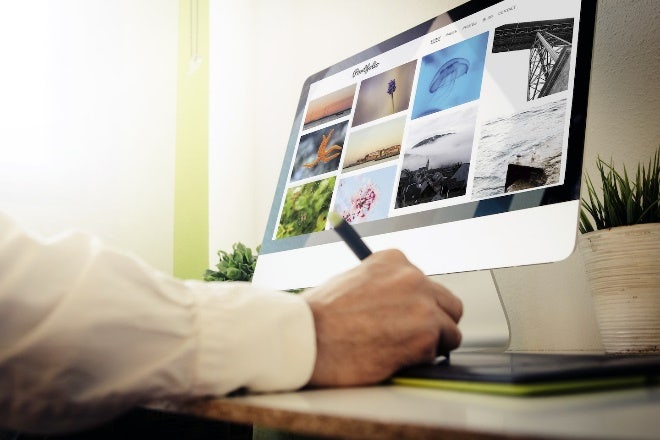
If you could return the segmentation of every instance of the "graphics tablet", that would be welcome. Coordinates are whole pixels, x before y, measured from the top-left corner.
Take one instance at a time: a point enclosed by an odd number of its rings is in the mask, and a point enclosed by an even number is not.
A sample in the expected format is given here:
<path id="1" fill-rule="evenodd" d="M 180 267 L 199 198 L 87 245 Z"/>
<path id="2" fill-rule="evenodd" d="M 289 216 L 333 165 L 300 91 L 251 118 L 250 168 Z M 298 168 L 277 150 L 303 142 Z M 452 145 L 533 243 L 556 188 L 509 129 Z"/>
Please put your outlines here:
<path id="1" fill-rule="evenodd" d="M 488 393 L 515 395 L 529 395 L 563 393 L 619 387 L 639 386 L 660 381 L 660 356 L 650 355 L 598 355 L 476 352 L 462 352 L 451 353 L 451 358 L 436 365 L 415 366 L 399 371 L 391 381 L 396 384 Z"/>

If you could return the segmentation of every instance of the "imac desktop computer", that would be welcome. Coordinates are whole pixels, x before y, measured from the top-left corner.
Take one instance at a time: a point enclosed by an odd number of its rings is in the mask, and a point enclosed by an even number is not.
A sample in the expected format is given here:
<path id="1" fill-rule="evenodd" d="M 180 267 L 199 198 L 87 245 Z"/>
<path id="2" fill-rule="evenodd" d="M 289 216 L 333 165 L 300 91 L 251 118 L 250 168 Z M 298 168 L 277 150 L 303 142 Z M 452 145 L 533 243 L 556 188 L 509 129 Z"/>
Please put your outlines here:
<path id="1" fill-rule="evenodd" d="M 372 251 L 397 247 L 428 276 L 555 262 L 569 257 L 576 246 L 582 164 L 596 4 L 591 0 L 557 0 L 549 3 L 527 0 L 472 0 L 310 76 L 303 86 L 252 283 L 280 290 L 313 287 L 360 262 L 332 228 L 327 218 L 331 212 L 338 213 L 357 230 Z M 620 384 L 620 379 L 658 366 L 658 360 L 643 361 L 601 356 L 542 355 L 500 352 L 498 356 L 479 353 L 452 355 L 451 365 L 413 367 L 395 376 L 397 383 L 455 388 L 470 383 L 466 388 L 498 392 L 522 394 Z"/>

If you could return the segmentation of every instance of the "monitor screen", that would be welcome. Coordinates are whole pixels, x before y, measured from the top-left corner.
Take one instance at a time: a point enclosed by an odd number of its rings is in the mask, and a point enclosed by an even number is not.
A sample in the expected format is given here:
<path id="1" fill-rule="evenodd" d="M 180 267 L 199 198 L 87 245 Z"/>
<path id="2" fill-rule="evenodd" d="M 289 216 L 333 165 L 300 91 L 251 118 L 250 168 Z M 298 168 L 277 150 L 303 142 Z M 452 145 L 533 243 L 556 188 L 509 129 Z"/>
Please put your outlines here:
<path id="1" fill-rule="evenodd" d="M 441 274 L 551 262 L 566 258 L 573 251 L 577 230 L 582 159 L 595 10 L 595 2 L 576 0 L 535 1 L 529 0 L 470 1 L 309 77 L 302 89 L 253 280 L 255 284 L 281 289 L 312 287 L 360 262 L 327 223 L 328 212 L 335 211 L 353 225 L 373 251 L 398 247 L 427 274 Z"/>

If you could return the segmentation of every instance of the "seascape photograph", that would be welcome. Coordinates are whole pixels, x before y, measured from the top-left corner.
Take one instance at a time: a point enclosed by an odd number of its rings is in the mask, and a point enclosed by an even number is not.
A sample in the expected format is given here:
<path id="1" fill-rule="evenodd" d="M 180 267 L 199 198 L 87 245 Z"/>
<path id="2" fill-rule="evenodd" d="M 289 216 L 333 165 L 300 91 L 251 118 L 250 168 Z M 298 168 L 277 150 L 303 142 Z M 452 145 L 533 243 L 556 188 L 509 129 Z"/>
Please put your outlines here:
<path id="1" fill-rule="evenodd" d="M 398 186 L 395 207 L 398 208 L 432 202 L 465 195 L 468 181 L 478 106 L 472 103 L 451 110 L 438 113 L 412 121 L 404 144 L 405 151 Z"/>
<path id="2" fill-rule="evenodd" d="M 489 32 L 486 32 L 423 57 L 413 105 L 412 118 L 417 118 L 460 105 L 478 99 L 480 95 Z"/>
<path id="3" fill-rule="evenodd" d="M 560 181 L 566 108 L 566 98 L 555 101 L 550 101 L 508 116 L 488 120 L 482 127 L 477 151 L 472 192 L 472 199 L 480 199 L 537 187 L 558 184 Z"/>
<path id="4" fill-rule="evenodd" d="M 343 171 L 351 171 L 389 161 L 393 160 L 399 157 L 401 147 L 403 132 L 406 121 L 405 115 L 387 121 L 377 125 L 372 125 L 366 128 L 352 131 L 345 148 L 343 167 Z"/>
<path id="5" fill-rule="evenodd" d="M 291 181 L 296 181 L 324 174 L 338 169 L 345 139 L 348 122 L 345 121 L 301 136 L 291 175 Z"/>
<path id="6" fill-rule="evenodd" d="M 365 79 L 360 86 L 352 124 L 353 127 L 403 111 L 408 109 L 417 61 L 415 60 L 394 68 L 370 78 Z"/>

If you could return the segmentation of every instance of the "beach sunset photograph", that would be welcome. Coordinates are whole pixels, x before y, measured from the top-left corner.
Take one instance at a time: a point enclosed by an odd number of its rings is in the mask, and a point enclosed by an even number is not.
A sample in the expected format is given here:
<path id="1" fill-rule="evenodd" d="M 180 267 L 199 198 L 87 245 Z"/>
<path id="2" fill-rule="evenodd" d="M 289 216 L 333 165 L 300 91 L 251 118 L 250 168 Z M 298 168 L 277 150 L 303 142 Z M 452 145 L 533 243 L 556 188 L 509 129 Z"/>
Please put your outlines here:
<path id="1" fill-rule="evenodd" d="M 304 122 L 303 130 L 307 130 L 312 128 L 349 115 L 351 113 L 355 94 L 356 84 L 354 84 L 313 100 L 309 103 Z"/>

